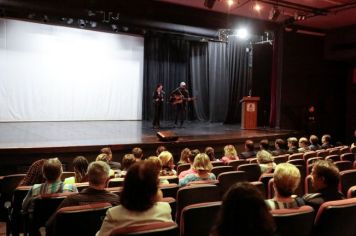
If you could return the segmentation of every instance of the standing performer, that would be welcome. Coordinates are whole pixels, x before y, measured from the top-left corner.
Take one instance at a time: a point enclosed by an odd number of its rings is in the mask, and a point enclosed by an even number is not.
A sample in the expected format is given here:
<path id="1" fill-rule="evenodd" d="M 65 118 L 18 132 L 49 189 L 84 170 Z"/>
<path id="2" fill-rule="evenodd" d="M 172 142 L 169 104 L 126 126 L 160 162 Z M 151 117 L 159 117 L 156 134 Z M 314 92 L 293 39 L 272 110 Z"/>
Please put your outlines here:
<path id="1" fill-rule="evenodd" d="M 157 83 L 156 89 L 153 94 L 154 112 L 153 127 L 156 128 L 160 128 L 160 120 L 164 98 L 164 94 L 165 94 L 163 90 L 163 85 L 159 83 L 158 85 Z"/>
<path id="2" fill-rule="evenodd" d="M 175 115 L 175 125 L 177 125 L 178 121 L 179 118 L 180 122 L 180 127 L 182 127 L 185 119 L 186 113 L 186 107 L 187 101 L 190 101 L 194 99 L 192 98 L 191 97 L 190 99 L 188 90 L 186 88 L 186 84 L 185 82 L 181 82 L 179 87 L 172 91 L 170 95 L 170 102 L 174 105 L 175 105 L 176 114 Z"/>

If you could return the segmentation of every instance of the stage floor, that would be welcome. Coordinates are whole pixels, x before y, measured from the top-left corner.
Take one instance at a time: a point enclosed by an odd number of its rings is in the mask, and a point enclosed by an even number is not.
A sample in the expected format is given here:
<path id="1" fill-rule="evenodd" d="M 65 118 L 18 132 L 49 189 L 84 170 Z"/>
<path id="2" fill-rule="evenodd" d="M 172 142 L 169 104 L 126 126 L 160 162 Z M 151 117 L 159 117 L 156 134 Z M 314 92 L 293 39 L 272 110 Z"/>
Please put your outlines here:
<path id="1" fill-rule="evenodd" d="M 202 142 L 224 140 L 231 140 L 253 138 L 274 138 L 278 136 L 292 134 L 296 131 L 264 128 L 260 128 L 255 130 L 242 130 L 240 125 L 228 125 L 220 123 L 186 122 L 183 128 L 174 128 L 171 123 L 162 123 L 161 130 L 153 129 L 151 123 L 146 121 L 73 121 L 69 122 L 6 122 L 0 123 L 0 149 L 17 149 L 40 148 L 71 147 L 90 146 L 113 145 L 123 145 L 158 144 L 160 143 L 156 135 L 157 131 L 171 130 L 179 136 L 178 142 Z"/>

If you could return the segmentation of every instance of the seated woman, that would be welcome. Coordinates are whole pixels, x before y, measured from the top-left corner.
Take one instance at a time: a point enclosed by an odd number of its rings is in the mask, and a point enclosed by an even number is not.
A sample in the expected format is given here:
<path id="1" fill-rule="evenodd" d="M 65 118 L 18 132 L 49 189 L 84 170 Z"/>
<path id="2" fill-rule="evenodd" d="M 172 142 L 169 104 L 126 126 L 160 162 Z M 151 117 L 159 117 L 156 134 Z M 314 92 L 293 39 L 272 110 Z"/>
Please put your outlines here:
<path id="1" fill-rule="evenodd" d="M 162 163 L 160 159 L 156 156 L 151 156 L 146 160 L 149 162 L 153 163 L 155 167 L 155 171 L 158 171 L 161 175 L 162 169 Z M 160 178 L 160 182 L 158 183 L 163 184 L 169 184 L 169 181 L 166 179 Z"/>
<path id="2" fill-rule="evenodd" d="M 179 164 L 177 165 L 182 164 L 190 163 L 190 159 L 189 159 L 191 154 L 191 150 L 188 148 L 184 148 L 181 152 L 180 159 L 178 163 Z"/>
<path id="3" fill-rule="evenodd" d="M 190 182 L 204 180 L 216 180 L 215 174 L 211 173 L 212 165 L 208 156 L 204 153 L 199 153 L 195 158 L 192 167 L 196 172 L 196 173 L 186 175 L 184 178 L 179 180 L 179 186 L 184 186 Z"/>
<path id="4" fill-rule="evenodd" d="M 256 153 L 258 154 L 256 155 L 257 159 L 257 163 L 259 164 L 261 170 L 261 174 L 266 173 L 272 173 L 276 166 L 276 164 L 273 160 L 272 154 L 267 151 L 263 150 Z"/>
<path id="5" fill-rule="evenodd" d="M 226 164 L 230 161 L 235 160 L 239 160 L 239 158 L 236 151 L 235 147 L 232 145 L 226 145 L 224 148 L 224 157 L 222 157 L 221 161 L 225 163 Z"/>
<path id="6" fill-rule="evenodd" d="M 116 227 L 125 227 L 133 225 L 138 225 L 153 222 L 172 222 L 171 213 L 171 209 L 168 203 L 160 201 L 162 194 L 158 187 L 158 171 L 153 171 L 156 169 L 153 163 L 148 161 L 143 161 L 137 162 L 128 170 L 124 183 L 123 191 L 120 198 L 121 205 L 109 209 L 100 229 L 96 235 L 99 236 L 110 235 L 111 231 Z"/>
<path id="7" fill-rule="evenodd" d="M 96 159 L 96 161 L 102 161 L 107 163 L 108 165 L 110 161 L 110 157 L 109 155 L 105 153 L 102 153 L 98 155 Z M 116 177 L 115 176 L 115 171 L 110 168 L 109 174 L 110 172 L 110 178 Z"/>
<path id="8" fill-rule="evenodd" d="M 205 148 L 205 152 L 209 157 L 210 161 L 217 161 L 216 157 L 215 156 L 215 152 L 213 147 L 207 147 Z"/>
<path id="9" fill-rule="evenodd" d="M 276 209 L 293 208 L 297 208 L 306 204 L 303 199 L 294 195 L 293 194 L 299 185 L 301 176 L 299 171 L 297 167 L 289 163 L 282 163 L 278 164 L 274 172 L 273 178 L 274 180 L 273 188 L 274 188 L 275 195 L 273 199 L 266 200 L 266 203 L 271 210 Z"/>
<path id="10" fill-rule="evenodd" d="M 222 205 L 220 209 L 216 223 L 211 232 L 210 236 L 227 236 L 231 235 L 248 236 L 270 236 L 274 235 L 275 229 L 274 221 L 264 201 L 264 199 L 259 190 L 253 185 L 246 182 L 234 184 L 223 197 Z"/>
<path id="11" fill-rule="evenodd" d="M 30 186 L 36 184 L 40 184 L 45 182 L 45 178 L 43 176 L 42 169 L 44 164 L 46 160 L 45 159 L 41 159 L 36 161 L 29 167 L 29 169 L 26 174 L 26 175 L 22 181 L 21 182 L 19 186 Z"/>
<path id="12" fill-rule="evenodd" d="M 123 167 L 122 171 L 121 171 L 119 176 L 121 177 L 125 177 L 128 169 L 129 169 L 129 167 L 133 165 L 136 161 L 136 159 L 133 154 L 125 154 L 122 160 L 122 169 Z"/>
<path id="13" fill-rule="evenodd" d="M 73 167 L 75 174 L 75 176 L 73 177 L 69 177 L 64 180 L 64 183 L 67 184 L 79 183 L 88 182 L 87 172 L 88 166 L 88 160 L 83 156 L 77 156 L 73 161 Z"/>
<path id="14" fill-rule="evenodd" d="M 171 176 L 176 175 L 176 171 L 174 169 L 175 165 L 174 164 L 174 160 L 172 154 L 168 151 L 164 151 L 160 153 L 158 157 L 159 157 L 162 163 L 162 169 L 161 176 Z"/>

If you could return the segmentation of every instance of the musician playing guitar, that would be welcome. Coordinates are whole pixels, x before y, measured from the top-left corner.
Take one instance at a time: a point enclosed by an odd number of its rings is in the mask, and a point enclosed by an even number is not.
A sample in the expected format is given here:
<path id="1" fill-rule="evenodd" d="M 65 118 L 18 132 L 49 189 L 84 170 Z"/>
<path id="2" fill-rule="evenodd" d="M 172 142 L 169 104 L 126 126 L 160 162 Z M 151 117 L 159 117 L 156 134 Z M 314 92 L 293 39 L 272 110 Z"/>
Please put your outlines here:
<path id="1" fill-rule="evenodd" d="M 175 117 L 175 125 L 176 127 L 179 119 L 180 122 L 180 126 L 178 127 L 182 127 L 186 116 L 186 105 L 188 101 L 191 101 L 195 99 L 189 96 L 189 92 L 186 87 L 186 83 L 185 82 L 181 82 L 179 87 L 172 91 L 170 95 L 170 101 L 175 107 L 176 112 Z"/>

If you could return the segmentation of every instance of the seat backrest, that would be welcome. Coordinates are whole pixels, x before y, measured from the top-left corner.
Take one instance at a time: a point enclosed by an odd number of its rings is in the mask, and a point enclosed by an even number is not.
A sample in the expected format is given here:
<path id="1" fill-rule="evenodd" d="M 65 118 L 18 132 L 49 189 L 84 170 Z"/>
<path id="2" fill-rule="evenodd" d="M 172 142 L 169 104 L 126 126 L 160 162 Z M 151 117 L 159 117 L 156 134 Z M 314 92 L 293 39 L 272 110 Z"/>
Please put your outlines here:
<path id="1" fill-rule="evenodd" d="M 347 192 L 349 188 L 355 185 L 356 185 L 356 169 L 351 169 L 353 170 L 349 170 L 341 171 L 340 174 L 340 191 L 345 195 L 347 195 Z"/>
<path id="2" fill-rule="evenodd" d="M 309 175 L 305 178 L 304 185 L 306 195 L 308 193 L 315 193 L 316 191 L 313 186 L 312 181 L 312 177 L 313 176 Z"/>
<path id="3" fill-rule="evenodd" d="M 185 164 L 181 164 L 177 166 L 177 175 L 178 175 L 182 172 L 190 169 L 191 165 L 190 163 L 183 163 Z"/>
<path id="4" fill-rule="evenodd" d="M 268 193 L 268 188 L 269 180 L 273 178 L 273 173 L 265 173 L 261 175 L 259 179 L 259 181 L 261 181 L 263 183 L 266 194 L 265 193 L 265 198 L 267 199 L 269 198 Z"/>
<path id="5" fill-rule="evenodd" d="M 228 161 L 228 166 L 231 166 L 235 169 L 233 170 L 237 170 L 237 167 L 243 164 L 248 164 L 248 162 L 246 160 L 242 159 L 240 160 L 233 160 L 229 162 Z"/>
<path id="6" fill-rule="evenodd" d="M 212 166 L 214 167 L 221 166 L 225 166 L 225 163 L 224 163 L 220 161 L 211 161 Z"/>
<path id="7" fill-rule="evenodd" d="M 251 181 L 253 182 L 249 182 L 256 187 L 260 192 L 262 195 L 263 196 L 267 196 L 267 192 L 265 187 L 263 183 L 260 181 Z"/>
<path id="8" fill-rule="evenodd" d="M 329 155 L 329 151 L 325 150 L 317 150 L 317 156 L 319 157 L 323 157 L 324 158 Z"/>
<path id="9" fill-rule="evenodd" d="M 296 159 L 287 161 L 289 163 L 295 165 L 301 165 L 306 167 L 306 163 L 305 163 L 304 159 Z"/>
<path id="10" fill-rule="evenodd" d="M 177 190 L 178 192 L 179 186 L 177 184 L 173 183 L 171 184 L 162 184 L 158 187 L 162 190 L 163 196 L 164 197 L 171 197 L 175 199 L 177 194 Z"/>
<path id="11" fill-rule="evenodd" d="M 213 167 L 211 171 L 216 177 L 217 179 L 219 175 L 221 173 L 222 173 L 230 171 L 234 171 L 234 168 L 231 166 L 216 166 L 218 167 Z"/>
<path id="12" fill-rule="evenodd" d="M 273 183 L 274 185 L 274 178 L 270 178 L 272 179 L 269 179 L 268 184 L 267 195 L 268 197 L 266 198 L 270 199 L 273 198 L 275 193 L 274 190 Z"/>
<path id="13" fill-rule="evenodd" d="M 341 153 L 341 149 L 339 148 L 331 148 L 326 150 L 330 151 L 329 152 L 329 155 L 340 155 Z"/>
<path id="14" fill-rule="evenodd" d="M 356 234 L 355 220 L 356 216 L 356 198 L 333 201 L 326 202 L 321 205 L 318 211 L 315 219 L 313 235 L 318 236 L 333 236 L 337 235 L 348 236 L 355 236 Z"/>
<path id="15" fill-rule="evenodd" d="M 84 182 L 80 183 L 74 183 L 74 184 L 76 187 L 78 191 L 78 192 L 82 192 L 81 191 L 89 186 L 89 182 Z"/>
<path id="16" fill-rule="evenodd" d="M 308 206 L 301 206 L 303 207 L 292 209 L 280 209 L 272 210 L 271 213 L 272 214 L 277 227 L 277 235 L 282 236 L 310 236 L 312 231 L 314 220 L 315 213 L 312 207 Z"/>
<path id="17" fill-rule="evenodd" d="M 345 161 L 349 161 L 354 162 L 355 160 L 355 154 L 353 153 L 345 153 L 340 155 L 341 160 Z"/>
<path id="18" fill-rule="evenodd" d="M 352 162 L 348 161 L 335 161 L 334 163 L 337 167 L 339 170 L 340 171 L 348 170 L 353 169 L 353 167 Z"/>
<path id="19" fill-rule="evenodd" d="M 178 226 L 176 223 L 172 222 L 151 222 L 153 223 L 148 223 L 139 225 L 124 227 L 118 227 L 113 230 L 110 234 L 110 236 L 125 236 L 129 235 L 154 236 L 177 236 L 178 234 Z"/>
<path id="20" fill-rule="evenodd" d="M 217 185 L 193 185 L 191 186 L 187 186 L 179 189 L 177 193 L 177 200 L 176 198 L 177 204 L 177 216 L 176 218 L 177 222 L 180 220 L 181 212 L 186 206 L 198 203 L 207 202 L 220 201 L 221 199 L 220 191 Z"/>
<path id="21" fill-rule="evenodd" d="M 350 148 L 351 147 L 346 146 L 339 149 L 340 150 L 340 154 L 347 153 L 349 153 L 351 151 Z"/>
<path id="22" fill-rule="evenodd" d="M 347 193 L 347 198 L 355 198 L 356 196 L 356 185 L 355 185 L 351 187 L 350 187 Z"/>
<path id="23" fill-rule="evenodd" d="M 282 154 L 284 155 L 275 156 L 274 158 L 274 162 L 277 164 L 284 163 L 288 161 L 289 160 L 288 157 L 289 159 L 289 154 Z"/>
<path id="24" fill-rule="evenodd" d="M 243 164 L 245 165 L 240 165 L 237 170 L 240 171 L 245 171 L 246 173 L 246 175 L 247 181 L 253 182 L 251 181 L 258 181 L 261 175 L 261 169 L 259 165 L 257 164 Z"/>
<path id="25" fill-rule="evenodd" d="M 250 164 L 255 163 L 257 163 L 257 158 L 250 158 L 246 159 Z"/>
<path id="26" fill-rule="evenodd" d="M 290 154 L 288 158 L 288 160 L 301 159 L 303 159 L 303 155 L 304 157 L 305 153 L 292 153 L 294 154 Z"/>
<path id="27" fill-rule="evenodd" d="M 303 196 L 305 193 L 304 184 L 304 180 L 306 177 L 307 176 L 306 171 L 306 167 L 302 165 L 296 165 L 296 166 L 298 169 L 300 173 L 300 182 L 298 188 L 295 190 L 295 194 L 299 196 Z"/>
<path id="28" fill-rule="evenodd" d="M 230 171 L 229 172 L 225 172 L 220 174 L 218 178 L 220 190 L 221 190 L 222 195 L 227 192 L 228 189 L 234 184 L 238 182 L 241 182 L 246 181 L 245 171 Z"/>
<path id="29" fill-rule="evenodd" d="M 183 236 L 198 236 L 196 235 L 208 236 L 214 223 L 218 213 L 221 206 L 221 202 L 219 201 L 217 202 L 213 202 L 193 204 L 185 207 L 182 212 L 180 222 L 180 235 Z"/>
<path id="30" fill-rule="evenodd" d="M 332 161 L 332 162 L 339 161 L 340 161 L 340 156 L 338 155 L 329 155 L 325 157 L 325 160 Z"/>
<path id="31" fill-rule="evenodd" d="M 7 201 L 11 201 L 12 195 L 14 191 L 18 186 L 25 176 L 25 174 L 16 174 L 12 175 L 9 175 L 5 176 L 1 179 L 0 190 L 1 201 L 3 202 Z"/>
<path id="32" fill-rule="evenodd" d="M 356 146 L 355 146 L 351 148 L 350 147 L 350 152 L 355 154 L 356 152 Z"/>
<path id="33" fill-rule="evenodd" d="M 55 235 L 95 235 L 100 228 L 103 220 L 105 216 L 107 210 L 111 207 L 111 203 L 97 203 L 85 205 L 65 207 L 60 209 L 56 212 L 55 218 L 54 231 Z M 77 221 L 80 220 L 80 222 Z"/>
<path id="34" fill-rule="evenodd" d="M 311 158 L 316 157 L 317 157 L 317 153 L 314 151 L 308 151 L 310 152 L 305 152 L 302 156 L 305 161 L 306 161 Z"/>
<path id="35" fill-rule="evenodd" d="M 107 187 L 110 188 L 115 187 L 119 187 L 123 186 L 124 182 L 124 178 L 113 178 L 109 180 L 107 184 Z"/>

